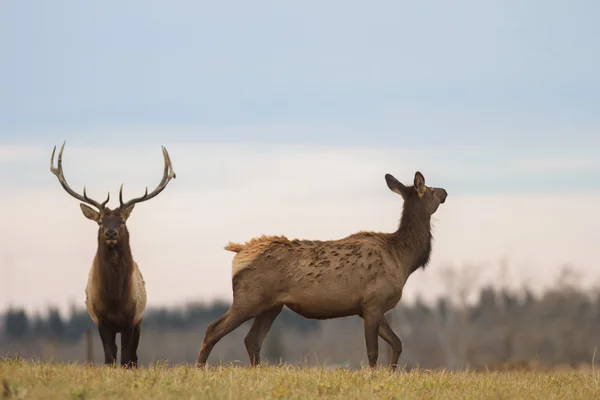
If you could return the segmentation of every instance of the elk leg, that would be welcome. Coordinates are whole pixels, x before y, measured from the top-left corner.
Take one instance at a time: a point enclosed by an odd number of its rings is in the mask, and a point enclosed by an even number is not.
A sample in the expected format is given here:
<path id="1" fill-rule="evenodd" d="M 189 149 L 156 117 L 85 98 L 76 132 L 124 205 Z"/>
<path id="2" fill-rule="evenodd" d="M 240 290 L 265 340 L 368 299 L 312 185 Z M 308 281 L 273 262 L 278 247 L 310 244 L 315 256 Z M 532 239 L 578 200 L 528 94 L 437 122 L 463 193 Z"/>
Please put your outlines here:
<path id="1" fill-rule="evenodd" d="M 251 312 L 249 312 L 247 306 L 243 309 L 234 305 L 232 305 L 228 311 L 221 317 L 207 327 L 202 347 L 197 359 L 197 366 L 202 367 L 204 366 L 209 355 L 213 348 L 220 339 L 254 316 Z"/>
<path id="2" fill-rule="evenodd" d="M 98 328 L 101 340 L 103 347 L 105 358 L 105 364 L 116 364 L 117 351 L 116 340 L 116 332 L 104 323 L 101 321 L 98 322 Z"/>
<path id="3" fill-rule="evenodd" d="M 131 355 L 132 353 L 132 348 L 135 326 L 127 326 L 121 333 L 121 365 L 127 369 L 133 368 L 132 367 L 131 363 L 132 359 Z"/>
<path id="4" fill-rule="evenodd" d="M 256 367 L 260 362 L 260 352 L 262 344 L 274 321 L 280 313 L 283 307 L 284 306 L 277 306 L 277 307 L 270 309 L 255 317 L 251 328 L 244 340 L 244 343 L 249 356 L 251 365 Z"/>
<path id="5" fill-rule="evenodd" d="M 385 316 L 383 316 L 378 331 L 379 336 L 387 342 L 392 348 L 392 354 L 389 365 L 391 370 L 395 370 L 397 366 L 398 360 L 402 352 L 402 343 L 400 339 L 394 332 L 390 326 Z"/>
<path id="6" fill-rule="evenodd" d="M 365 337 L 369 366 L 374 369 L 376 366 L 378 355 L 378 332 L 383 316 L 381 312 L 373 310 L 364 310 L 363 313 Z"/>
<path id="7" fill-rule="evenodd" d="M 130 359 L 133 364 L 132 367 L 137 368 L 138 361 L 137 350 L 139 343 L 141 332 L 141 326 L 142 322 L 141 319 L 135 327 L 134 326 L 132 345 L 131 343 L 131 348 Z"/>

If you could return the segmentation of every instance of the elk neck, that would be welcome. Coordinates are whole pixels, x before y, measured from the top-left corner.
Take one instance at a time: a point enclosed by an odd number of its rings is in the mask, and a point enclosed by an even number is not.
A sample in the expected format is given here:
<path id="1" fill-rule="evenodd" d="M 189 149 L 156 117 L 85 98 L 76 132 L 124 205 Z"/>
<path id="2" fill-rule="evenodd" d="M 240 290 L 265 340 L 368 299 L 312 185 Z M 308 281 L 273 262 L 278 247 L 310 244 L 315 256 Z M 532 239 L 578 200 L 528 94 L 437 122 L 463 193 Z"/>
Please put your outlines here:
<path id="1" fill-rule="evenodd" d="M 134 263 L 129 242 L 129 235 L 126 231 L 116 244 L 112 246 L 107 245 L 99 233 L 98 240 L 98 247 L 96 257 L 96 261 L 98 269 L 99 283 L 99 289 L 106 301 L 112 300 L 116 305 L 120 304 L 120 300 L 126 299 L 131 283 Z"/>
<path id="2" fill-rule="evenodd" d="M 399 227 L 392 235 L 392 242 L 400 260 L 402 260 L 402 264 L 407 266 L 410 274 L 419 268 L 424 267 L 429 263 L 432 247 L 431 219 L 431 215 L 425 210 L 417 204 L 411 204 L 411 202 L 405 202 L 400 222 Z"/>

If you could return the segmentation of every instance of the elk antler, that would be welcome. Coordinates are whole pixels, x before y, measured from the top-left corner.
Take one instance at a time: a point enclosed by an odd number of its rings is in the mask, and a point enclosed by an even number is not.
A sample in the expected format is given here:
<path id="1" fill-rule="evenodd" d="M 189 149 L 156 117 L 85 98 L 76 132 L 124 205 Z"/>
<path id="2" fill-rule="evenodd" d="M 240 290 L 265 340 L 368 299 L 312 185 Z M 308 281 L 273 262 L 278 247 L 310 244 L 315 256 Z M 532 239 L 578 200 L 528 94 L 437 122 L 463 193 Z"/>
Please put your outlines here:
<path id="1" fill-rule="evenodd" d="M 159 194 L 167 185 L 171 179 L 176 178 L 176 175 L 171 163 L 169 155 L 165 147 L 162 145 L 162 149 L 164 160 L 164 170 L 162 179 L 156 189 L 149 194 L 148 193 L 148 189 L 147 187 L 144 195 L 140 197 L 132 199 L 124 203 L 122 194 L 123 184 L 121 185 L 119 193 L 120 208 L 125 209 L 133 204 L 149 200 Z"/>
<path id="2" fill-rule="evenodd" d="M 62 156 L 66 140 L 62 143 L 58 156 L 57 168 L 54 168 L 54 158 L 56 147 L 55 145 L 51 156 L 51 160 L 50 171 L 58 178 L 59 182 L 66 192 L 75 198 L 79 200 L 89 204 L 95 207 L 99 210 L 104 209 L 110 198 L 110 192 L 108 195 L 106 200 L 102 203 L 100 203 L 94 200 L 89 198 L 86 193 L 86 189 L 85 184 L 83 190 L 83 196 L 77 193 L 72 189 L 69 186 L 66 181 L 63 173 L 62 162 Z"/>

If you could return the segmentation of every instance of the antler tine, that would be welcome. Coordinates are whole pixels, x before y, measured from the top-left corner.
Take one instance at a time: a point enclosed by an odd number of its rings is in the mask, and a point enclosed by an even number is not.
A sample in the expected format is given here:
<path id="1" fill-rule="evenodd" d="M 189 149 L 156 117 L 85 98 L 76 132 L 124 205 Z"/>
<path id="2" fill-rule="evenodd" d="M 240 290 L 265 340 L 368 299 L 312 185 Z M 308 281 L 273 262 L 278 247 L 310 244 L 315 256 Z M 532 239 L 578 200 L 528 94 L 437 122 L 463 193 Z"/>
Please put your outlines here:
<path id="1" fill-rule="evenodd" d="M 86 186 L 84 185 L 83 191 L 83 195 L 86 200 L 86 201 L 95 203 L 95 201 L 89 198 L 86 193 Z M 109 201 L 110 199 L 110 193 L 109 191 L 106 200 L 100 204 L 100 209 L 104 208 Z"/>
<path id="2" fill-rule="evenodd" d="M 54 166 L 54 158 L 56 149 L 56 145 L 54 146 L 51 157 L 50 169 L 52 173 L 58 177 L 60 180 L 61 178 L 62 172 L 61 174 L 62 166 L 62 155 L 66 141 L 66 139 L 63 143 L 59 152 L 58 161 L 58 165 L 56 169 Z"/>
<path id="3" fill-rule="evenodd" d="M 75 192 L 68 184 L 64 176 L 62 164 L 62 157 L 64 149 L 66 143 L 66 139 L 62 145 L 59 152 L 57 162 L 57 168 L 54 167 L 54 157 L 56 149 L 56 146 L 54 146 L 51 157 L 50 170 L 58 179 L 63 189 L 73 197 L 81 201 L 89 204 L 95 207 L 100 210 L 104 209 L 110 198 L 110 192 L 108 195 L 106 200 L 102 203 L 100 203 L 88 197 L 86 192 L 86 188 L 84 185 L 83 196 Z"/>
<path id="4" fill-rule="evenodd" d="M 122 191 L 123 187 L 123 182 L 120 187 L 119 194 L 119 200 L 122 208 L 125 203 L 123 201 Z M 144 199 L 148 194 L 148 187 L 146 187 L 145 192 L 145 194 L 139 199 Z M 127 202 L 130 203 L 131 201 Z M 133 200 L 135 200 L 134 198 Z"/>
<path id="5" fill-rule="evenodd" d="M 136 198 L 130 200 L 126 202 L 123 202 L 122 192 L 123 184 L 121 186 L 119 194 L 120 208 L 123 209 L 132 205 L 133 204 L 149 200 L 151 199 L 163 191 L 171 179 L 176 178 L 176 175 L 171 163 L 170 157 L 165 147 L 163 145 L 162 148 L 164 163 L 163 177 L 157 187 L 149 194 L 148 192 L 148 188 L 147 186 L 143 196 Z"/>
<path id="6" fill-rule="evenodd" d="M 169 155 L 165 147 L 163 146 L 162 145 L 163 152 L 169 167 L 172 172 L 172 178 L 176 178 L 176 174 L 172 166 L 171 160 Z"/>

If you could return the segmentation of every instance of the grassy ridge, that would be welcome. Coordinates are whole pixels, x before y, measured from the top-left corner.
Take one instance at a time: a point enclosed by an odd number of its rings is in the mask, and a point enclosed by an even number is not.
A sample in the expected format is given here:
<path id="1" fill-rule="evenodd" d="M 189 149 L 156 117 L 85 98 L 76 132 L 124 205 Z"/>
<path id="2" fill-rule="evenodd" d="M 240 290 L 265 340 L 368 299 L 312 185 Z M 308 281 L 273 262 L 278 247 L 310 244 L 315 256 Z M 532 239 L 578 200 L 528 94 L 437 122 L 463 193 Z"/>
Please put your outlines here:
<path id="1" fill-rule="evenodd" d="M 164 367 L 160 365 L 135 371 L 71 364 L 52 364 L 7 360 L 0 363 L 1 397 L 19 399 L 120 399 L 124 398 L 147 399 L 309 399 L 316 398 L 349 399 L 452 398 L 558 399 L 575 398 L 585 399 L 600 398 L 600 374 L 592 371 L 548 372 L 475 372 L 417 371 L 392 373 L 385 369 L 374 371 L 366 369 L 358 371 L 286 367 L 272 367 L 262 366 L 254 369 L 243 367 L 210 367 L 205 370 L 199 370 L 191 366 Z"/>

